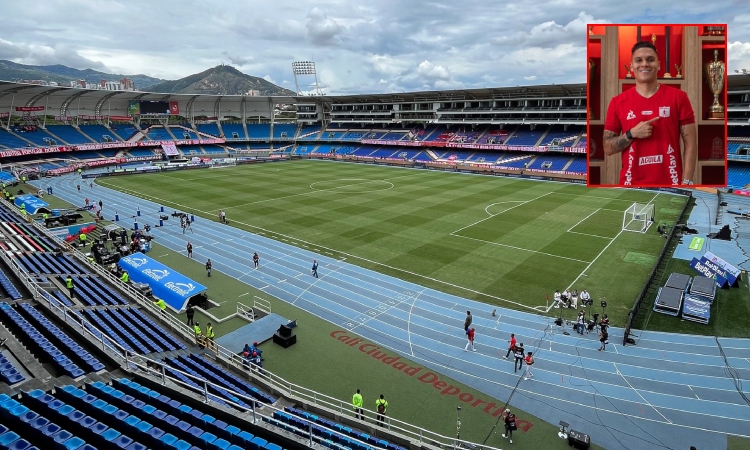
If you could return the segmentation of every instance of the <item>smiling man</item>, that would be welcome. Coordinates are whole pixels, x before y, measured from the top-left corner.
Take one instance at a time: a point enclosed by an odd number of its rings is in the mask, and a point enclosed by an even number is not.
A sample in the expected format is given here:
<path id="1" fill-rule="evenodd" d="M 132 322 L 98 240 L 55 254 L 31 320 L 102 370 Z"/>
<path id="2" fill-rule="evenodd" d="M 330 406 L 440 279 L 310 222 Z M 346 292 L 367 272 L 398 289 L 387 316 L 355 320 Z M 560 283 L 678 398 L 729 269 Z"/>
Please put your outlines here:
<path id="1" fill-rule="evenodd" d="M 635 75 L 635 87 L 612 98 L 607 111 L 603 135 L 604 151 L 607 156 L 622 153 L 622 167 L 618 184 L 626 186 L 661 186 L 692 185 L 697 159 L 697 137 L 694 112 L 686 93 L 679 89 L 659 83 L 657 77 L 660 64 L 655 46 L 649 42 L 638 42 L 632 47 L 631 68 Z M 684 158 L 680 148 L 680 138 L 684 146 Z"/>

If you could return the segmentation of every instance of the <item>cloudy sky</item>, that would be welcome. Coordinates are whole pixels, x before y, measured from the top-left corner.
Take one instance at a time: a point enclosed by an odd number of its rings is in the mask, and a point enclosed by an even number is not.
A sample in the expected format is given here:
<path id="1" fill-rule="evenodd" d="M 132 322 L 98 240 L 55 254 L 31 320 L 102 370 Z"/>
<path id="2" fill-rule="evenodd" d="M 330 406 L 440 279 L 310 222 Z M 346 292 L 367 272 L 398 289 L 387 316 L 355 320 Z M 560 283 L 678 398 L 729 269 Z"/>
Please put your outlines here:
<path id="1" fill-rule="evenodd" d="M 287 88 L 294 89 L 291 65 L 294 60 L 314 60 L 326 94 L 375 93 L 577 82 L 585 82 L 586 23 L 728 23 L 729 46 L 728 70 L 750 68 L 750 0 L 608 1 L 537 0 L 532 2 L 489 0 L 305 0 L 247 1 L 223 0 L 41 0 L 29 2 L 3 2 L 0 18 L 0 58 L 24 64 L 62 64 L 81 69 L 90 68 L 112 73 L 141 74 L 174 80 L 224 63 Z M 304 77 L 299 80 L 309 86 L 312 77 Z"/>

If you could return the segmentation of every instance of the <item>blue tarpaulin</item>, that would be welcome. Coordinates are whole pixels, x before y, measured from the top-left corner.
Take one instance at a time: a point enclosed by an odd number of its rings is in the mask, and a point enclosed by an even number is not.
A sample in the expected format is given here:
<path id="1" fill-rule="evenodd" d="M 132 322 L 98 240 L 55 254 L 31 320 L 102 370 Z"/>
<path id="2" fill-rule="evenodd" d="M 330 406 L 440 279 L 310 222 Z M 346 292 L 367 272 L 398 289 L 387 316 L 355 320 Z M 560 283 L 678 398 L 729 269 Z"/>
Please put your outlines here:
<path id="1" fill-rule="evenodd" d="M 188 278 L 169 267 L 158 262 L 141 253 L 137 253 L 120 259 L 118 263 L 122 269 L 127 270 L 131 281 L 148 284 L 152 289 L 154 296 L 164 300 L 167 305 L 177 312 L 182 311 L 190 298 L 205 291 L 206 287 Z"/>
<path id="2" fill-rule="evenodd" d="M 28 214 L 35 214 L 41 209 L 45 209 L 49 211 L 48 207 L 49 205 L 48 203 L 35 196 L 31 194 L 16 196 L 14 202 L 15 205 L 20 208 L 23 203 L 25 205 L 25 209 Z"/>

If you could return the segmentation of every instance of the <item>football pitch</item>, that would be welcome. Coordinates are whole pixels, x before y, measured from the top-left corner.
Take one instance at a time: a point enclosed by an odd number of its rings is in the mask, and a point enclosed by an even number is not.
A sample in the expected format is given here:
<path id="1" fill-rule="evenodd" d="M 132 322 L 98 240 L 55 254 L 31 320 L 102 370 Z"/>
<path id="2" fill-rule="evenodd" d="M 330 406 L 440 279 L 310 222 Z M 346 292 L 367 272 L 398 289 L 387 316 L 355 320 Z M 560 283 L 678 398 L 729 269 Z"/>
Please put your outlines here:
<path id="1" fill-rule="evenodd" d="M 649 191 L 614 189 L 591 189 L 580 185 L 326 161 L 311 160 L 241 166 L 211 170 L 194 170 L 123 177 L 99 178 L 98 183 L 216 222 L 220 210 L 224 210 L 231 225 L 441 291 L 490 304 L 527 311 L 548 312 L 554 290 L 588 289 L 597 306 L 605 298 L 609 306 L 607 311 L 613 324 L 622 326 L 665 241 L 655 230 L 659 223 L 674 223 L 686 201 L 685 197 Z M 654 203 L 656 223 L 644 234 L 622 230 L 623 212 L 634 203 Z M 576 312 L 569 311 L 563 317 L 572 319 Z"/>

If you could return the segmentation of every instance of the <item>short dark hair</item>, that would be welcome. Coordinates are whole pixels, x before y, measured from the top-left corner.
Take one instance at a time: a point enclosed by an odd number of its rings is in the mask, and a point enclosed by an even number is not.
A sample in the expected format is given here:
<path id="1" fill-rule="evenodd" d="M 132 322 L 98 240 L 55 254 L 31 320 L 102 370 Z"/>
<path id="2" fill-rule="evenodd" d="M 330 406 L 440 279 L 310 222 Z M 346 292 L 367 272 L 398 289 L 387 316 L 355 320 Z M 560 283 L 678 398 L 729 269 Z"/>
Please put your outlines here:
<path id="1" fill-rule="evenodd" d="M 646 41 L 640 41 L 635 44 L 632 48 L 631 52 L 631 56 L 638 50 L 642 48 L 648 48 L 654 51 L 658 56 L 658 52 L 655 46 L 655 45 L 650 42 Z"/>

